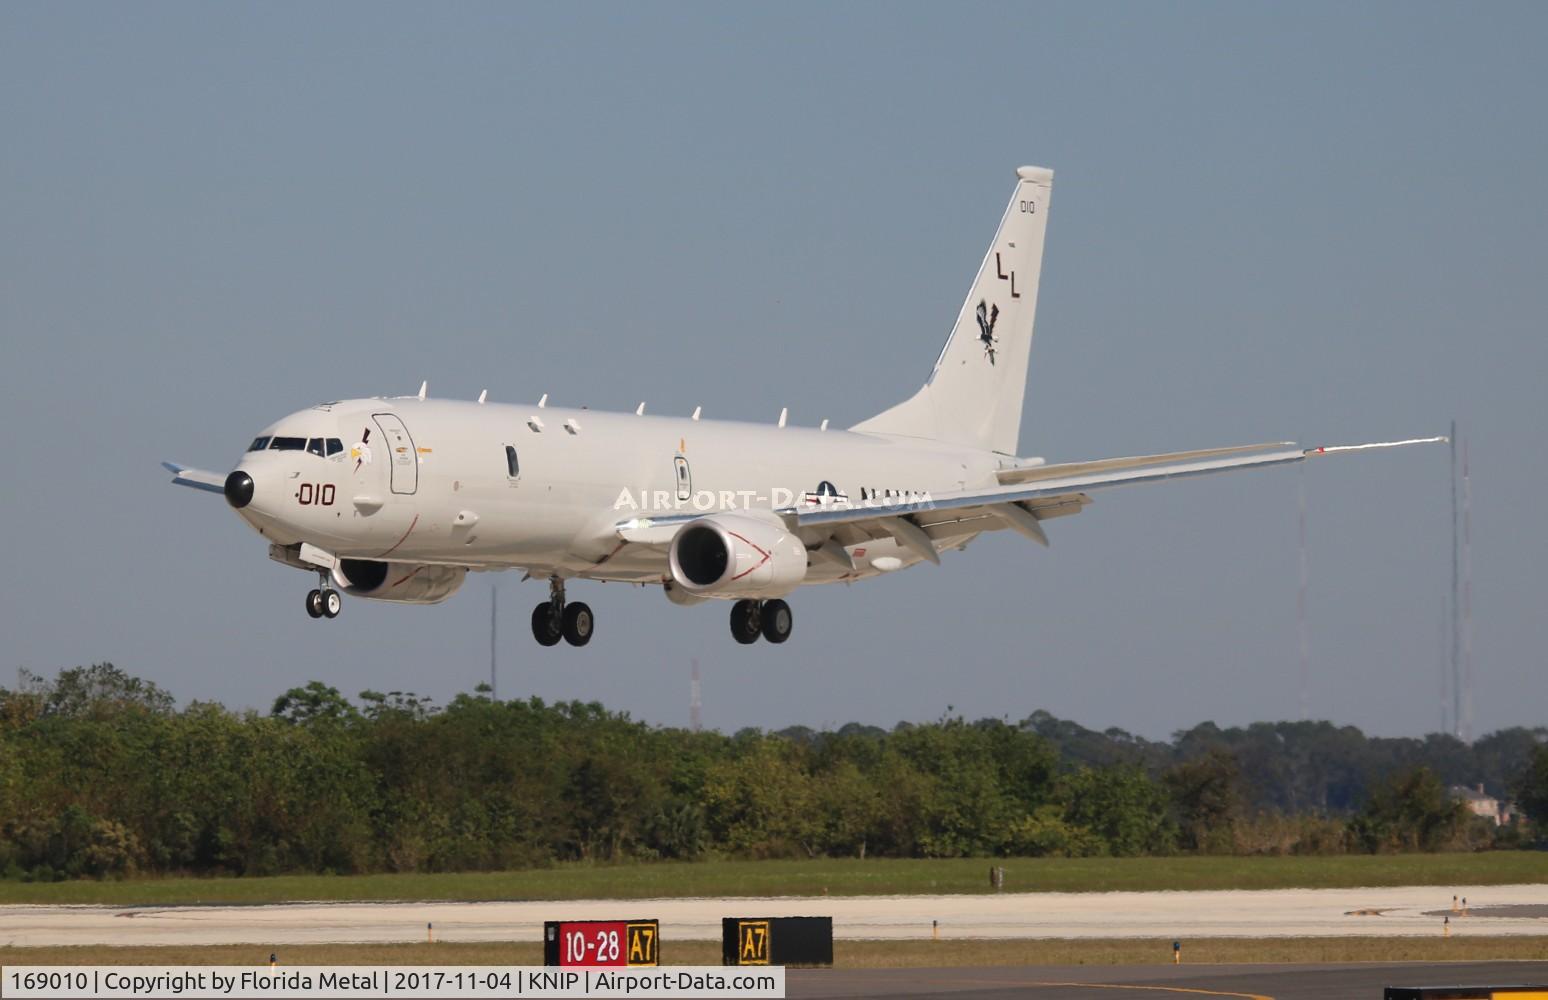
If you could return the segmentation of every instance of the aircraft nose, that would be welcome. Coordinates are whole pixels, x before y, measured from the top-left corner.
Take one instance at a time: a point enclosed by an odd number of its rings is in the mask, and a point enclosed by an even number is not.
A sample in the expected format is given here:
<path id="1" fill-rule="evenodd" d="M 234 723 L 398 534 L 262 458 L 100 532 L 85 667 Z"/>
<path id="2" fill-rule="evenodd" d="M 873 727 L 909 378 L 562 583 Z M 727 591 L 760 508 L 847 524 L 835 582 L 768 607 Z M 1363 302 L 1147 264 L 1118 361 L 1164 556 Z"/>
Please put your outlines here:
<path id="1" fill-rule="evenodd" d="M 229 505 L 235 509 L 242 509 L 250 503 L 254 494 L 254 484 L 252 478 L 245 472 L 239 470 L 233 472 L 226 478 L 223 491 Z"/>

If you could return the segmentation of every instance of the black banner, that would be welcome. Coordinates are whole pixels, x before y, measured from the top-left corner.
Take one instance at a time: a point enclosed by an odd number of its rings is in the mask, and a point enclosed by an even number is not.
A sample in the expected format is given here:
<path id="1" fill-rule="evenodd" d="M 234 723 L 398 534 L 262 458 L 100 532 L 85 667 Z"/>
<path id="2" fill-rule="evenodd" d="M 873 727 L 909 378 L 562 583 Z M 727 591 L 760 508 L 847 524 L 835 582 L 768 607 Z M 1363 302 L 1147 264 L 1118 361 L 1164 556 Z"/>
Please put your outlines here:
<path id="1" fill-rule="evenodd" d="M 1385 987 L 1383 1000 L 1488 1000 L 1512 994 L 1548 995 L 1548 986 L 1509 985 L 1505 986 L 1479 986 Z"/>
<path id="2" fill-rule="evenodd" d="M 830 966 L 833 962 L 833 934 L 831 917 L 797 917 L 751 918 L 727 917 L 722 920 L 723 965 L 732 966 L 776 965 L 783 966 Z"/>

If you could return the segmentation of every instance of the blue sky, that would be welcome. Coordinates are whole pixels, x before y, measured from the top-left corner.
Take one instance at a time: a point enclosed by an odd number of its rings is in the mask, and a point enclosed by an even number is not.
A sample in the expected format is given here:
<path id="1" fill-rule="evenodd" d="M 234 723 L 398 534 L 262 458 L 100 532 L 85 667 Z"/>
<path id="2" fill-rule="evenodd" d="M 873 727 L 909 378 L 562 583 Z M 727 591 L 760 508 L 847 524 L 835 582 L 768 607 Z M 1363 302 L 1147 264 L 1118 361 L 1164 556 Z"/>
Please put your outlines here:
<path id="1" fill-rule="evenodd" d="M 1476 730 L 1548 722 L 1544 430 L 1547 292 L 1545 8 L 1528 4 L 777 5 L 9 4 L 0 7 L 0 412 L 10 433 L 0 521 L 0 677 L 108 659 L 179 694 L 263 708 L 286 687 L 317 678 L 345 690 L 414 689 L 444 700 L 487 675 L 489 576 L 436 609 L 351 603 L 331 625 L 304 616 L 305 576 L 267 561 L 263 544 L 214 497 L 167 486 L 161 459 L 226 469 L 259 427 L 318 399 L 410 392 L 531 399 L 744 418 L 852 424 L 914 391 L 936 356 L 1022 162 L 1057 171 L 1021 448 L 1057 461 L 1291 437 L 1309 445 L 1437 433 L 1455 416 L 1469 435 L 1473 470 Z M 590 648 L 539 650 L 524 623 L 543 588 L 501 576 L 503 693 L 600 700 L 656 723 L 685 721 L 690 657 L 702 661 L 706 723 L 723 728 L 931 719 L 946 711 L 1021 718 L 1036 709 L 1157 737 L 1204 719 L 1234 723 L 1299 714 L 1295 469 L 1107 494 L 1080 517 L 1051 523 L 1047 552 L 1008 534 L 982 538 L 963 556 L 861 587 L 800 591 L 792 643 L 743 649 L 730 642 L 721 605 L 679 610 L 653 591 L 584 587 L 600 623 Z M 1308 469 L 1312 714 L 1392 735 L 1437 729 L 1450 551 L 1447 452 L 1439 448 L 1313 462 Z"/>

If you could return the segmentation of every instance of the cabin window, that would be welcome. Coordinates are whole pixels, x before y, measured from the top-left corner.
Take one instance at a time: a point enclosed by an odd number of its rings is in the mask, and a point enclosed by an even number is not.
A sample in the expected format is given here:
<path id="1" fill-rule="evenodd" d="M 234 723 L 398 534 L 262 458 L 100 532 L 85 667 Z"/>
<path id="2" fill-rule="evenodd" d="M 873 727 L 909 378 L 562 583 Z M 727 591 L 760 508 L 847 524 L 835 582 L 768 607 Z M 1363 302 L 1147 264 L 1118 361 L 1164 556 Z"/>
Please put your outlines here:
<path id="1" fill-rule="evenodd" d="M 517 452 L 513 446 L 507 445 L 505 449 L 508 477 L 514 479 L 519 478 L 519 464 Z"/>

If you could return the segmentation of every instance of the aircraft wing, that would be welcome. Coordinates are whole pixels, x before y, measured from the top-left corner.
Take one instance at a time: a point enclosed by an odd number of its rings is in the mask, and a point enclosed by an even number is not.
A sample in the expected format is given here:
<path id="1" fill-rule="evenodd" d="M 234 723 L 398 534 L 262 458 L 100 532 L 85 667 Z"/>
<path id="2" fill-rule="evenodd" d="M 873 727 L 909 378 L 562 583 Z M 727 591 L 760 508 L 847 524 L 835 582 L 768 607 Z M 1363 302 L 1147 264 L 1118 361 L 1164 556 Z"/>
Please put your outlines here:
<path id="1" fill-rule="evenodd" d="M 916 555 L 939 564 L 934 537 L 1008 527 L 1041 544 L 1049 544 L 1040 522 L 1049 518 L 1078 512 L 1090 502 L 1089 493 L 1101 490 L 1240 470 L 1292 464 L 1325 454 L 1446 441 L 1442 437 L 1304 449 L 1289 443 L 1266 446 L 1248 446 L 1055 466 L 1036 466 L 1021 471 L 1047 473 L 1039 479 L 935 496 L 918 501 L 845 504 L 778 511 L 786 523 L 810 540 L 812 529 L 830 528 L 840 544 L 852 544 L 866 537 L 891 537 Z"/>
<path id="2" fill-rule="evenodd" d="M 798 531 L 814 553 L 839 558 L 838 547 L 889 536 L 922 558 L 940 563 L 933 539 L 1007 527 L 1044 546 L 1050 544 L 1040 522 L 1079 512 L 1092 502 L 1089 494 L 1100 490 L 1249 469 L 1291 464 L 1327 454 L 1446 442 L 1445 436 L 1388 442 L 1303 449 L 1291 442 L 1242 446 L 1064 464 L 1027 466 L 999 472 L 998 477 L 1026 475 L 1026 480 L 910 501 L 894 499 L 836 503 L 774 511 L 791 530 Z M 615 525 L 616 535 L 622 542 L 663 547 L 670 544 L 679 527 L 705 514 L 674 514 L 633 518 Z"/>
<path id="3" fill-rule="evenodd" d="M 225 477 L 213 472 L 182 466 L 175 463 L 163 462 L 162 466 L 173 474 L 172 483 L 217 493 L 223 493 Z"/>
<path id="4" fill-rule="evenodd" d="M 1295 447 L 1294 441 L 1269 443 L 1098 460 L 1094 461 L 1048 465 L 1038 460 L 1033 464 L 999 470 L 996 475 L 1001 485 L 1067 477 L 1073 475 L 1117 470 L 1264 451 Z"/>

